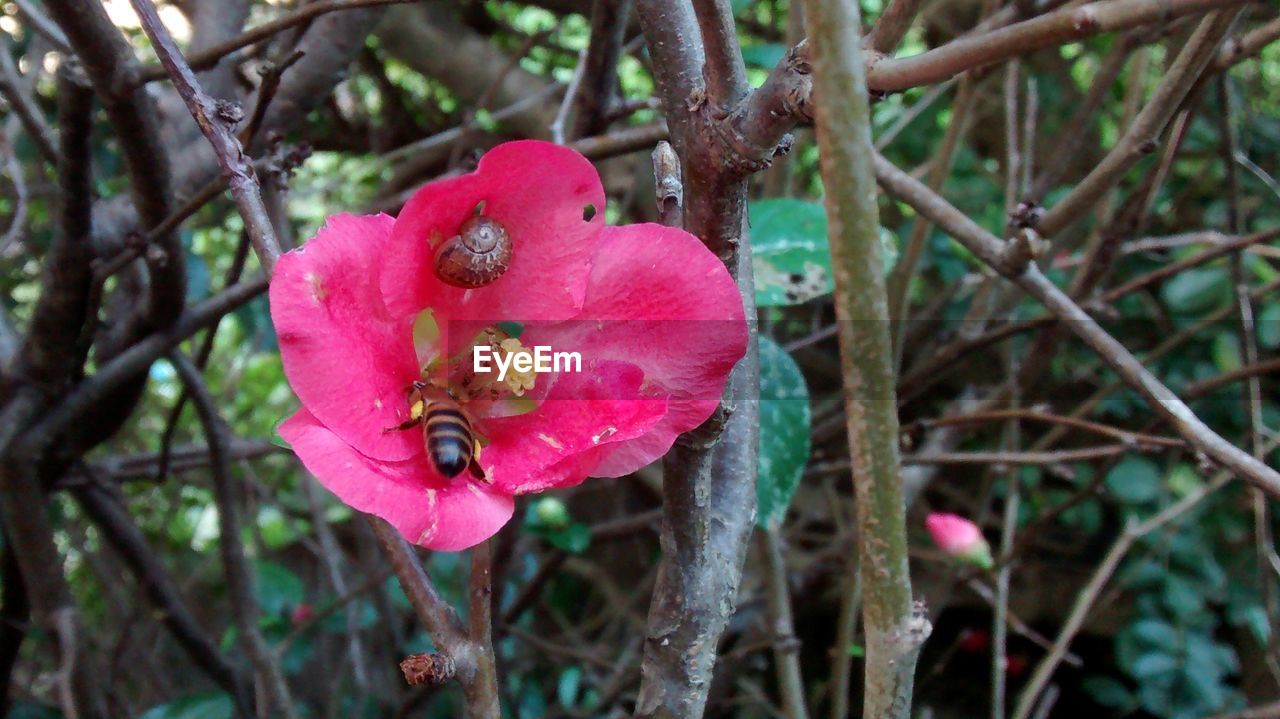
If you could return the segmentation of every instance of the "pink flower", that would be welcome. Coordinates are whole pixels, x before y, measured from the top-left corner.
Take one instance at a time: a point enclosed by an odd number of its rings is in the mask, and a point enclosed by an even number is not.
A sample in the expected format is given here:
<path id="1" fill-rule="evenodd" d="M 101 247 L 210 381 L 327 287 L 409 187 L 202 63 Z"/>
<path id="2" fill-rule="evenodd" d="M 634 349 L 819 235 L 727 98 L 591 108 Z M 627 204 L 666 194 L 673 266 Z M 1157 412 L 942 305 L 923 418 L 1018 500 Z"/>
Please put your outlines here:
<path id="1" fill-rule="evenodd" d="M 946 513 L 932 513 L 926 519 L 926 526 L 936 546 L 947 555 L 965 562 L 984 568 L 991 568 L 993 564 L 989 546 L 979 527 L 971 521 L 958 515 Z"/>
<path id="2" fill-rule="evenodd" d="M 427 184 L 410 199 L 398 217 L 333 215 L 311 241 L 279 259 L 269 296 L 286 376 L 303 407 L 278 428 L 309 471 L 349 506 L 385 518 L 412 542 L 441 551 L 468 548 L 492 536 L 513 515 L 513 495 L 578 484 L 588 476 L 621 476 L 664 455 L 679 434 L 700 425 L 715 409 L 729 372 L 745 350 L 747 330 L 739 291 L 722 263 L 693 236 L 681 230 L 651 224 L 604 226 L 605 195 L 597 173 L 587 160 L 569 149 L 533 140 L 502 144 L 486 154 L 471 174 Z M 445 243 L 476 216 L 498 223 L 510 240 L 511 253 L 497 279 L 472 289 L 448 284 L 434 270 Z M 452 476 L 438 449 L 428 451 L 421 426 L 400 427 L 437 414 L 444 397 L 462 411 L 477 442 L 471 447 L 457 439 L 456 470 L 474 455 L 470 468 Z M 540 346 L 580 355 L 580 371 L 487 373 L 474 371 L 473 353 L 486 352 L 508 360 Z"/>

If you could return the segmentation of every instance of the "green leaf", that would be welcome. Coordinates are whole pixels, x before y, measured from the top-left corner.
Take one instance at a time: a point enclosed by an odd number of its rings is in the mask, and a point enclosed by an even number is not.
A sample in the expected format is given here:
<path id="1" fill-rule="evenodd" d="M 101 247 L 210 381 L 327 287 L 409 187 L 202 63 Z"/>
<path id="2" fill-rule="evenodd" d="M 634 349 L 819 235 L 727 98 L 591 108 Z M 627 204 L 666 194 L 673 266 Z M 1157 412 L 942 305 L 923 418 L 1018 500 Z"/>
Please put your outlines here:
<path id="1" fill-rule="evenodd" d="M 1194 268 L 1178 274 L 1163 285 L 1161 293 L 1166 304 L 1175 315 L 1195 315 L 1219 305 L 1228 300 L 1230 296 L 1230 285 L 1225 271 L 1221 268 Z"/>
<path id="2" fill-rule="evenodd" d="M 1260 603 L 1252 603 L 1231 608 L 1229 617 L 1232 625 L 1243 626 L 1249 630 L 1260 644 L 1265 646 L 1270 639 L 1270 625 L 1266 610 Z"/>
<path id="3" fill-rule="evenodd" d="M 1154 501 L 1159 497 L 1162 483 L 1162 476 L 1160 470 L 1153 462 L 1141 457 L 1127 457 L 1109 472 L 1105 481 L 1107 488 L 1116 499 L 1126 504 L 1142 504 Z"/>
<path id="4" fill-rule="evenodd" d="M 229 696 L 222 693 L 205 693 L 188 697 L 166 704 L 154 707 L 145 712 L 140 719 L 230 719 L 233 712 L 233 705 Z"/>
<path id="5" fill-rule="evenodd" d="M 787 47 L 779 43 L 766 43 L 768 44 L 750 45 L 742 48 L 742 57 L 746 65 L 767 69 L 772 69 L 781 61 L 787 51 Z"/>
<path id="6" fill-rule="evenodd" d="M 574 554 L 580 554 L 590 546 L 591 538 L 590 527 L 582 522 L 574 521 L 566 506 L 561 502 L 553 498 L 544 498 L 527 506 L 523 523 L 525 530 L 542 538 L 553 546 Z"/>
<path id="7" fill-rule="evenodd" d="M 495 132 L 498 128 L 498 123 L 495 117 L 487 110 L 482 108 L 476 111 L 474 119 L 476 125 L 487 132 Z"/>
<path id="8" fill-rule="evenodd" d="M 187 303 L 193 303 L 198 302 L 208 296 L 210 287 L 210 274 L 208 265 L 203 256 L 188 249 L 184 251 L 187 282 Z"/>
<path id="9" fill-rule="evenodd" d="M 825 211 L 820 203 L 790 198 L 773 198 L 752 202 L 749 208 L 753 249 L 753 262 L 757 303 L 761 306 L 785 306 L 803 303 L 831 292 L 833 288 Z"/>
<path id="10" fill-rule="evenodd" d="M 1258 342 L 1267 349 L 1274 349 L 1280 346 L 1280 302 L 1271 302 L 1259 314 L 1257 320 L 1257 334 Z"/>
<path id="11" fill-rule="evenodd" d="M 281 565 L 265 561 L 256 562 L 258 581 L 257 588 L 259 604 L 265 616 L 281 616 L 289 609 L 302 603 L 306 597 L 303 582 L 292 571 Z"/>
<path id="12" fill-rule="evenodd" d="M 761 373 L 760 396 L 759 471 L 757 484 L 758 506 L 757 523 L 763 527 L 781 524 L 801 478 L 810 453 L 810 429 L 811 419 L 808 388 L 798 366 L 786 351 L 774 341 L 762 335 L 759 339 Z"/>
<path id="13" fill-rule="evenodd" d="M 1163 600 L 1165 605 L 1176 618 L 1186 620 L 1204 611 L 1205 601 L 1200 585 L 1184 577 L 1177 575 L 1171 575 L 1166 578 L 1164 585 Z"/>
<path id="14" fill-rule="evenodd" d="M 548 532 L 546 538 L 555 547 L 574 554 L 581 554 L 590 546 L 591 538 L 590 527 L 580 522 L 574 522 L 564 529 Z"/>
<path id="15" fill-rule="evenodd" d="M 1082 683 L 1082 688 L 1099 704 L 1113 708 L 1124 708 L 1129 707 L 1135 702 L 1132 694 L 1121 682 L 1109 677 L 1098 675 L 1086 678 Z"/>
<path id="16" fill-rule="evenodd" d="M 22 702 L 16 702 L 4 719 L 61 719 L 64 715 L 59 711 L 53 708 L 37 704 Z"/>
<path id="17" fill-rule="evenodd" d="M 1180 643 L 1177 631 L 1174 627 L 1163 621 L 1156 619 L 1143 619 L 1132 624 L 1128 630 L 1135 638 L 1147 645 L 1172 653 L 1179 648 Z"/>
<path id="18" fill-rule="evenodd" d="M 290 417 L 283 417 L 273 425 L 272 432 L 270 440 L 272 444 L 290 450 L 292 449 L 291 445 L 279 434 L 279 427 Z"/>
<path id="19" fill-rule="evenodd" d="M 856 644 L 852 644 L 847 648 L 848 656 L 856 658 L 860 658 L 865 656 L 865 649 L 862 645 Z"/>
<path id="20" fill-rule="evenodd" d="M 1128 669 L 1135 679 L 1144 680 L 1170 673 L 1178 667 L 1178 661 L 1172 656 L 1157 652 L 1149 652 L 1139 656 Z"/>
<path id="21" fill-rule="evenodd" d="M 557 699 L 562 707 L 569 708 L 576 706 L 581 681 L 582 671 L 580 667 L 572 666 L 561 672 L 557 685 Z"/>

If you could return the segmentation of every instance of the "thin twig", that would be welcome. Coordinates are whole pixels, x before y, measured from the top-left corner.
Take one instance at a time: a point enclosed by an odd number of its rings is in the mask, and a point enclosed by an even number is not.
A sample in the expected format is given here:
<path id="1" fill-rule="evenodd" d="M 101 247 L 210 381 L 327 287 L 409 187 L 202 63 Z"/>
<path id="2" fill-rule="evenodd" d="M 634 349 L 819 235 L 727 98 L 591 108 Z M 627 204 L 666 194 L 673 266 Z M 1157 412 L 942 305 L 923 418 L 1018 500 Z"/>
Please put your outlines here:
<path id="1" fill-rule="evenodd" d="M 1280 495 L 1280 473 L 1231 444 L 1206 425 L 1171 391 L 1136 359 L 1131 352 L 1099 326 L 1090 316 L 1042 274 L 1016 240 L 1008 245 L 982 228 L 939 196 L 877 154 L 876 159 L 877 178 L 886 189 L 928 217 L 982 260 L 1020 286 L 1060 320 L 1116 372 L 1123 382 L 1135 390 L 1194 447 L 1243 478 L 1274 495 Z"/>
<path id="2" fill-rule="evenodd" d="M 1031 409 L 1016 408 L 1005 410 L 994 410 L 939 417 L 935 419 L 918 420 L 916 424 L 926 428 L 1013 420 L 1044 422 L 1063 425 L 1116 439 L 1125 444 L 1170 447 L 1182 447 L 1186 445 L 1182 440 L 1126 430 L 1095 422 Z"/>
<path id="3" fill-rule="evenodd" d="M 333 12 L 383 5 L 405 3 L 413 0 L 318 0 L 247 31 L 236 37 L 192 54 L 188 60 L 191 68 L 198 71 L 211 68 L 229 54 L 267 39 L 278 33 L 308 22 L 321 15 Z M 138 72 L 138 81 L 144 83 L 163 79 L 172 73 L 163 64 L 144 67 Z"/>
<path id="4" fill-rule="evenodd" d="M 165 69 L 172 77 L 175 87 L 201 130 L 212 146 L 263 269 L 269 275 L 281 251 L 266 208 L 263 202 L 256 174 L 241 145 L 230 127 L 240 120 L 241 111 L 225 104 L 218 105 L 204 93 L 194 73 L 183 57 L 171 35 L 161 21 L 151 0 L 130 0 Z"/>
<path id="5" fill-rule="evenodd" d="M 1202 21 L 1176 57 L 1148 102 L 1126 129 L 1124 135 L 1098 165 L 1065 197 L 1054 205 L 1035 225 L 1037 232 L 1046 237 L 1054 236 L 1085 215 L 1085 210 L 1092 206 L 1125 175 L 1128 170 L 1144 156 L 1155 150 L 1159 134 L 1195 84 L 1237 16 L 1237 11 L 1224 10 L 1210 14 Z M 1212 6 L 1222 6 L 1222 2 L 1213 2 Z"/>
<path id="6" fill-rule="evenodd" d="M 253 578 L 242 545 L 242 528 L 230 462 L 226 455 L 231 433 L 218 413 L 215 401 L 193 363 L 182 352 L 170 352 L 168 357 L 178 376 L 189 392 L 204 430 L 210 451 L 215 500 L 218 510 L 220 532 L 218 546 L 223 563 L 238 639 L 253 665 L 276 713 L 288 719 L 298 719 L 299 715 L 291 697 L 286 680 L 277 658 L 271 651 L 258 626 L 259 608 L 253 588 Z"/>
<path id="7" fill-rule="evenodd" d="M 574 72 L 568 85 L 556 115 L 550 127 L 552 142 L 559 144 L 564 144 L 566 140 L 565 129 L 570 112 L 574 106 L 586 67 L 585 59 L 588 51 L 584 48 L 579 54 L 577 63 Z"/>
<path id="8" fill-rule="evenodd" d="M 252 716 L 253 696 L 232 665 L 219 653 L 216 643 L 200 625 L 170 574 L 148 544 L 143 534 L 125 507 L 119 494 L 93 477 L 90 469 L 90 477 L 73 485 L 72 491 L 85 513 L 93 522 L 106 540 L 116 551 L 133 574 L 138 585 L 178 643 L 188 654 L 196 665 L 232 696 L 243 716 Z"/>
<path id="9" fill-rule="evenodd" d="M 3 159 L 4 172 L 8 177 L 13 189 L 13 208 L 9 226 L 0 238 L 0 257 L 5 256 L 9 248 L 25 235 L 28 210 L 28 191 L 23 169 L 17 158 L 12 145 L 7 138 L 0 136 L 0 155 Z"/>
<path id="10" fill-rule="evenodd" d="M 909 57 L 873 59 L 866 70 L 870 90 L 889 91 L 936 83 L 966 71 L 1012 58 L 1037 49 L 1060 45 L 1100 33 L 1120 31 L 1154 22 L 1166 22 L 1175 18 L 1241 4 L 1246 0 L 1171 0 L 1162 4 L 1147 0 L 1103 0 L 1095 3 L 1066 8 L 986 33 L 965 35 L 937 48 Z"/>
<path id="11" fill-rule="evenodd" d="M 476 719 L 501 716 L 492 627 L 493 609 L 492 605 L 493 583 L 492 540 L 486 540 L 471 549 L 471 571 L 469 579 L 468 603 L 469 637 L 476 650 L 476 673 L 467 692 L 468 712 Z"/>
<path id="12" fill-rule="evenodd" d="M 137 377 L 157 359 L 184 340 L 265 291 L 267 286 L 266 279 L 260 276 L 232 286 L 189 309 L 168 329 L 148 336 L 113 358 L 70 392 L 31 429 L 29 434 L 43 438 L 52 438 L 67 430 L 82 414 L 109 396 L 114 390 Z"/>
<path id="13" fill-rule="evenodd" d="M 795 633 L 791 596 L 782 539 L 777 528 L 771 526 L 757 530 L 758 543 L 763 562 L 767 594 L 769 631 L 773 644 L 773 654 L 779 690 L 786 719 L 807 719 L 808 715 L 805 700 L 805 688 L 799 659 L 800 643 Z"/>
<path id="14" fill-rule="evenodd" d="M 1103 589 L 1133 545 L 1140 539 L 1182 517 L 1207 497 L 1225 485 L 1231 479 L 1230 472 L 1221 472 L 1210 482 L 1141 523 L 1131 520 L 1107 553 L 1095 573 L 1077 596 L 1070 613 L 1050 652 L 1037 666 L 1020 696 L 1013 715 L 1013 719 L 1027 719 L 1056 668 L 1063 659 L 1071 642 L 1079 631 L 1093 606 L 1101 595 Z"/>
<path id="15" fill-rule="evenodd" d="M 52 166 L 57 166 L 59 159 L 54 133 L 49 127 L 42 112 L 27 93 L 26 86 L 6 46 L 0 49 L 0 96 L 4 97 L 11 109 L 18 117 L 40 155 Z"/>

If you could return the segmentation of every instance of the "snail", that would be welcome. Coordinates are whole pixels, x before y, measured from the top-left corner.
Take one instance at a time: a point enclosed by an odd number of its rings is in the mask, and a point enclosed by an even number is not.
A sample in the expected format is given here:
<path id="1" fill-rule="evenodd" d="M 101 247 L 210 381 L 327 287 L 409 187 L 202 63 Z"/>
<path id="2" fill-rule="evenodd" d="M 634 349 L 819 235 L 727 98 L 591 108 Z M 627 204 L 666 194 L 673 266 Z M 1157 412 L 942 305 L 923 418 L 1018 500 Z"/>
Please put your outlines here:
<path id="1" fill-rule="evenodd" d="M 435 273 L 442 281 L 453 286 L 471 289 L 490 284 L 499 278 L 509 267 L 512 256 L 512 242 L 505 228 L 492 218 L 478 214 L 468 219 L 459 229 L 458 234 L 444 241 L 437 250 L 435 256 Z"/>

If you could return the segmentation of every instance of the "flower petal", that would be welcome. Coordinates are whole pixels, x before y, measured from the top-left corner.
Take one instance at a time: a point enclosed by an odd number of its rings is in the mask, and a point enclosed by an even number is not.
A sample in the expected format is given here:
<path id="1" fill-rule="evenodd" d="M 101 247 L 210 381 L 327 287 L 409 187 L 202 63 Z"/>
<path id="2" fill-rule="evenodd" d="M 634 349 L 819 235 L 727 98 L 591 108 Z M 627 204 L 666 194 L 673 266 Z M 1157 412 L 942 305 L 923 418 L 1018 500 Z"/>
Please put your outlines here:
<path id="1" fill-rule="evenodd" d="M 667 403 L 664 399 L 641 399 L 638 391 L 643 378 L 639 369 L 622 362 L 604 362 L 589 367 L 585 362 L 580 373 L 560 373 L 548 395 L 533 413 L 484 421 L 484 430 L 493 441 L 481 454 L 481 465 L 491 470 L 495 486 L 503 491 L 519 494 L 578 484 L 591 474 L 609 446 L 645 435 L 666 415 Z"/>
<path id="2" fill-rule="evenodd" d="M 386 215 L 368 216 L 338 215 L 330 218 L 311 241 L 279 258 L 269 290 L 272 317 L 277 332 L 285 374 L 293 390 L 310 413 L 359 452 L 380 460 L 403 460 L 422 453 L 422 438 L 419 432 L 385 432 L 407 419 L 407 387 L 420 376 L 412 343 L 411 317 L 394 320 L 387 316 L 374 276 L 394 220 Z"/>
<path id="3" fill-rule="evenodd" d="M 413 543 L 436 550 L 455 551 L 473 546 L 491 537 L 510 519 L 515 508 L 512 497 L 482 483 L 462 478 L 451 481 L 433 480 L 425 457 L 401 462 L 380 461 L 361 455 L 303 408 L 279 426 L 280 435 L 288 442 L 310 472 L 342 501 L 356 509 L 382 517 Z"/>
<path id="4" fill-rule="evenodd" d="M 382 259 L 381 288 L 392 317 L 413 314 L 428 306 L 440 309 L 452 320 L 563 319 L 573 315 L 582 303 L 590 263 L 599 231 L 603 228 L 605 196 L 599 177 L 591 163 L 573 150 L 550 143 L 528 140 L 501 144 L 484 155 L 474 173 L 427 184 L 410 198 L 396 220 L 391 241 Z M 485 287 L 469 290 L 446 285 L 435 276 L 433 244 L 454 236 L 460 226 L 482 202 L 484 213 L 504 226 L 513 244 L 511 264 L 501 277 Z M 589 220 L 584 219 L 588 206 L 593 214 Z"/>
<path id="5" fill-rule="evenodd" d="M 606 227 L 593 263 L 587 294 L 579 320 L 556 330 L 564 336 L 554 339 L 555 347 L 580 351 L 585 361 L 619 360 L 639 367 L 650 390 L 670 398 L 667 415 L 645 436 L 617 444 L 594 472 L 597 476 L 618 476 L 629 473 L 664 455 L 678 435 L 702 424 L 717 407 L 730 371 L 745 352 L 748 333 L 742 301 L 737 286 L 722 262 L 695 237 L 683 230 L 652 224 Z"/>

